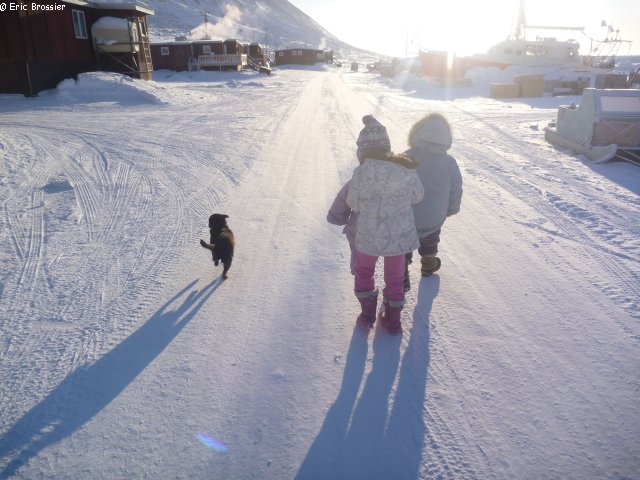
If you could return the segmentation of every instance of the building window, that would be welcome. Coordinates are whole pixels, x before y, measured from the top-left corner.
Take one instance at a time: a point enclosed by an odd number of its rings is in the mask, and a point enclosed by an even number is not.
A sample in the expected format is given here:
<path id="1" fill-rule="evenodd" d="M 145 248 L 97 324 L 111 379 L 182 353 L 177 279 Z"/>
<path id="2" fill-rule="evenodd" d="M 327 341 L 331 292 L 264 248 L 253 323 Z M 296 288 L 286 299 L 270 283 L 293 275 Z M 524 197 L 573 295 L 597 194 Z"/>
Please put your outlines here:
<path id="1" fill-rule="evenodd" d="M 205 45 L 202 47 L 204 55 L 205 54 L 211 54 L 211 46 L 209 45 Z"/>
<path id="2" fill-rule="evenodd" d="M 79 39 L 88 39 L 85 19 L 84 11 L 72 10 L 72 13 L 74 29 L 75 37 Z"/>
<path id="3" fill-rule="evenodd" d="M 161 55 L 164 56 L 168 56 L 170 53 L 169 47 L 165 46 L 162 46 L 161 49 Z"/>
<path id="4" fill-rule="evenodd" d="M 278 54 L 280 57 L 284 56 L 284 52 L 283 51 L 279 51 L 281 52 L 278 52 Z"/>

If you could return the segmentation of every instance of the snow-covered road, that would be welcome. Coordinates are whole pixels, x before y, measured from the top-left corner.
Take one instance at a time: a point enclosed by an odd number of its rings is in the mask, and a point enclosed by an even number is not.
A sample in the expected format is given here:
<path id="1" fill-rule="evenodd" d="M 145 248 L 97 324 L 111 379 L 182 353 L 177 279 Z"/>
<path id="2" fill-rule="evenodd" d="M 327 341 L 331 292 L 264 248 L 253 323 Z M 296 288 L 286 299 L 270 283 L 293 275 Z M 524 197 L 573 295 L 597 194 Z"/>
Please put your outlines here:
<path id="1" fill-rule="evenodd" d="M 545 144 L 542 129 L 566 100 L 547 98 L 510 103 L 443 90 L 409 93 L 381 82 L 372 74 L 318 69 L 282 69 L 271 75 L 155 72 L 159 82 L 132 82 L 100 75 L 35 99 L 4 97 L 0 101 L 0 478 L 450 478 L 496 478 L 620 479 L 640 476 L 640 303 L 640 169 L 625 163 L 597 165 Z M 401 340 L 376 330 L 368 336 L 353 328 L 357 313 L 346 239 L 324 219 L 334 196 L 356 165 L 354 147 L 363 114 L 373 113 L 387 126 L 395 151 L 403 151 L 410 124 L 434 109 L 446 114 L 454 127 L 453 154 L 461 165 L 465 190 L 461 214 L 446 221 L 441 247 L 442 271 L 422 281 L 414 263 Z M 229 280 L 224 282 L 197 240 L 207 236 L 207 217 L 214 212 L 226 213 L 238 240 Z"/>

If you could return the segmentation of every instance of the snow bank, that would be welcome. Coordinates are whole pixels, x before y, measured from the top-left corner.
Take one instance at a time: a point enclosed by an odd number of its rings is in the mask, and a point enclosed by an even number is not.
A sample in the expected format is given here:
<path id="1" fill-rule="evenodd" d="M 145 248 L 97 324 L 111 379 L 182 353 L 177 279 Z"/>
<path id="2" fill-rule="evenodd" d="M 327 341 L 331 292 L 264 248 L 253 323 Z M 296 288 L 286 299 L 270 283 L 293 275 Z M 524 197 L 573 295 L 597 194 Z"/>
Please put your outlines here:
<path id="1" fill-rule="evenodd" d="M 587 67 L 574 69 L 563 68 L 557 66 L 541 67 L 511 66 L 504 69 L 493 67 L 484 67 L 472 69 L 466 73 L 464 80 L 452 85 L 446 85 L 446 92 L 442 89 L 444 85 L 442 81 L 423 77 L 414 73 L 416 69 L 414 64 L 418 59 L 406 62 L 396 73 L 391 80 L 392 85 L 420 96 L 428 95 L 429 98 L 447 98 L 453 95 L 457 97 L 484 96 L 489 96 L 491 83 L 511 83 L 518 75 L 541 74 L 547 80 L 575 81 L 582 77 L 590 77 L 590 86 L 595 86 L 597 75 L 607 73 L 607 70 L 598 70 Z M 615 68 L 616 72 L 629 73 L 640 67 L 640 56 L 618 57 Z"/>
<path id="2" fill-rule="evenodd" d="M 450 84 L 446 84 L 443 80 L 424 77 L 405 70 L 397 72 L 390 81 L 393 86 L 412 93 L 418 97 L 444 100 L 454 98 L 490 97 L 491 84 L 500 83 L 512 83 L 517 76 L 534 74 L 543 75 L 546 81 L 576 81 L 581 77 L 589 77 L 591 86 L 596 85 L 596 76 L 602 72 L 594 70 L 572 70 L 559 67 L 538 67 L 513 66 L 503 69 L 492 67 L 486 67 L 476 68 L 468 71 L 463 79 L 454 81 Z M 549 92 L 544 95 L 549 96 Z"/>
<path id="3" fill-rule="evenodd" d="M 442 80 L 419 76 L 414 73 L 404 71 L 396 74 L 389 80 L 392 87 L 400 88 L 407 92 L 411 92 L 414 97 L 444 100 L 455 98 L 487 97 L 489 93 L 489 85 L 482 85 L 468 84 L 445 85 Z M 387 77 L 381 77 L 382 80 Z"/>
<path id="4" fill-rule="evenodd" d="M 78 75 L 78 80 L 68 79 L 61 82 L 54 91 L 55 96 L 62 101 L 74 103 L 114 102 L 124 104 L 167 104 L 169 95 L 165 88 L 156 83 L 143 80 L 133 79 L 125 75 L 105 72 L 91 72 Z"/>
<path id="5" fill-rule="evenodd" d="M 163 83 L 210 83 L 210 86 L 218 88 L 225 86 L 234 87 L 242 86 L 259 87 L 265 87 L 264 81 L 256 81 L 256 79 L 264 80 L 265 76 L 252 70 L 242 71 L 218 71 L 208 70 L 175 72 L 170 70 L 162 69 L 154 72 L 154 80 Z"/>

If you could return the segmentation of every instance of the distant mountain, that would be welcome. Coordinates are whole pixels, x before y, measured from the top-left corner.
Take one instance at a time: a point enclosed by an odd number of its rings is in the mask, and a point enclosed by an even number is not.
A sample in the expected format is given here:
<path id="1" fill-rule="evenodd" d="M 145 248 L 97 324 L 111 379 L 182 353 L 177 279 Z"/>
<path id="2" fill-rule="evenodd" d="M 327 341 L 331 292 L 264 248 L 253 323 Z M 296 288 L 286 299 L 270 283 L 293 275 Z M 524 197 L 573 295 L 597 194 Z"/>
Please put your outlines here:
<path id="1" fill-rule="evenodd" d="M 331 48 L 337 58 L 349 59 L 353 56 L 369 55 L 375 59 L 375 54 L 358 49 L 339 40 L 307 15 L 286 0 L 145 0 L 145 4 L 154 9 L 155 14 L 148 18 L 151 41 L 161 41 L 174 40 L 177 36 L 195 40 L 208 38 L 217 39 L 235 38 L 247 42 L 258 42 L 273 50 L 281 48 L 301 46 L 312 48 Z"/>

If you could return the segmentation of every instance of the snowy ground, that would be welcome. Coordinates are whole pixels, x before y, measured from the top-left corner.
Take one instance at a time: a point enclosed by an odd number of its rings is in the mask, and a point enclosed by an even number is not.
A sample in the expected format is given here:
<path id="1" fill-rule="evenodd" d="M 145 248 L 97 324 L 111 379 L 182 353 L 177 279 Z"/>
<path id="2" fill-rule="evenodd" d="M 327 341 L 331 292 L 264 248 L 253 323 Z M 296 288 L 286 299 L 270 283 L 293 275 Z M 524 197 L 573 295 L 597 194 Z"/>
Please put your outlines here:
<path id="1" fill-rule="evenodd" d="M 487 98 L 488 88 L 448 89 L 382 81 L 372 74 L 320 69 L 281 69 L 268 77 L 255 74 L 155 72 L 156 82 L 136 82 L 113 75 L 88 75 L 37 98 L 2 96 L 0 104 L 0 478 L 113 479 L 137 478 L 318 479 L 639 479 L 640 475 L 640 168 L 625 163 L 596 164 L 545 143 L 542 130 L 562 103 L 579 102 L 579 97 L 502 101 Z M 356 165 L 354 143 L 364 114 L 373 113 L 387 125 L 395 151 L 403 151 L 410 124 L 435 109 L 446 114 L 455 128 L 453 153 L 461 165 L 465 189 L 462 212 L 445 224 L 441 247 L 442 271 L 422 281 L 415 263 L 401 339 L 378 330 L 367 335 L 353 328 L 358 309 L 348 265 L 348 246 L 339 229 L 324 221 L 333 197 Z M 230 279 L 224 282 L 197 240 L 206 238 L 209 213 L 227 212 L 238 242 Z"/>

